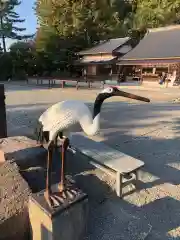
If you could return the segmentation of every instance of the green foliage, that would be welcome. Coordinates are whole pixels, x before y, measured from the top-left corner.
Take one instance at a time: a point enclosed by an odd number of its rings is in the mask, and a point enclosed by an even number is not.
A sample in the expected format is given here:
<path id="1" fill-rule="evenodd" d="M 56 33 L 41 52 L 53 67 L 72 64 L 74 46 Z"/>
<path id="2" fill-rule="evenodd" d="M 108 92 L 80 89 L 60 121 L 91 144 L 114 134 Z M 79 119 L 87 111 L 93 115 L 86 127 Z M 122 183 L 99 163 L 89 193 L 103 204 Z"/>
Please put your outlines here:
<path id="1" fill-rule="evenodd" d="M 20 52 L 25 52 L 30 51 L 28 52 L 35 50 L 34 42 L 28 41 L 18 41 L 16 42 L 12 44 L 11 44 L 10 48 L 9 48 L 11 52 L 22 51 Z"/>
<path id="2" fill-rule="evenodd" d="M 129 11 L 131 10 L 130 4 L 122 0 L 81 0 L 63 0 L 59 1 L 47 0 L 38 0 L 36 6 L 36 11 L 39 23 L 41 30 L 41 34 L 45 33 L 47 40 L 49 35 L 50 36 L 54 34 L 62 38 L 74 38 L 83 40 L 86 44 L 90 46 L 96 41 L 97 41 L 111 37 L 115 37 L 123 34 L 121 25 L 123 24 L 124 19 Z"/>
<path id="3" fill-rule="evenodd" d="M 28 73 L 34 65 L 35 59 L 35 49 L 33 45 L 29 42 L 24 42 L 20 41 L 15 43 L 10 46 L 10 55 L 12 59 L 13 65 L 13 76 L 16 76 L 20 74 L 22 77 L 25 76 L 25 73 Z"/>
<path id="4" fill-rule="evenodd" d="M 137 0 L 136 11 L 134 15 L 133 24 L 134 28 L 142 28 L 146 27 L 150 28 L 162 26 L 172 24 L 178 20 L 180 15 L 180 0 Z"/>
<path id="5" fill-rule="evenodd" d="M 0 58 L 0 70 L 1 68 L 0 75 L 0 81 L 3 81 L 8 80 L 9 76 L 11 76 L 13 67 L 12 59 L 9 53 L 1 53 Z"/>

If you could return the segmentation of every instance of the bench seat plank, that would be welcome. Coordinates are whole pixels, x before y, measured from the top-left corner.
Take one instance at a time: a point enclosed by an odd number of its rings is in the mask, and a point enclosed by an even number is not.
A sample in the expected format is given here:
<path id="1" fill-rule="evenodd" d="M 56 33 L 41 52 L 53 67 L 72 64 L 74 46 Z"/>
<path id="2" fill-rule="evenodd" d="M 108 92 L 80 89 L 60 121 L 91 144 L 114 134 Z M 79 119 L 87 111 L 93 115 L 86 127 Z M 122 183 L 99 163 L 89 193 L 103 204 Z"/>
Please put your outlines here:
<path id="1" fill-rule="evenodd" d="M 94 141 L 83 134 L 79 133 L 73 133 L 70 140 L 72 146 L 85 155 L 91 158 L 104 166 L 122 174 L 130 173 L 135 171 L 144 166 L 144 162 L 142 162 L 142 161 L 125 154 L 119 151 L 108 146 L 101 142 L 98 142 Z"/>

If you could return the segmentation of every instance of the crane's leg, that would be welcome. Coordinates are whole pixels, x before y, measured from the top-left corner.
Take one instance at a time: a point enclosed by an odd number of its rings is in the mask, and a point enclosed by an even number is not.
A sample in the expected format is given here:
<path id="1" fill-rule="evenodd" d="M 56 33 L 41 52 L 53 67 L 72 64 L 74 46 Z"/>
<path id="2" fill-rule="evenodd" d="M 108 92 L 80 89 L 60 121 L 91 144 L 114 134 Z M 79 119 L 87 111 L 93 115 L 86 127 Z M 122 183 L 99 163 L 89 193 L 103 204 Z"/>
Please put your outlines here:
<path id="1" fill-rule="evenodd" d="M 59 186 L 60 193 L 61 192 L 64 190 L 65 180 L 65 172 L 66 168 L 65 170 L 66 164 L 66 156 L 67 150 L 69 146 L 69 140 L 68 138 L 64 138 L 62 141 L 62 158 L 61 173 L 61 178 Z"/>
<path id="2" fill-rule="evenodd" d="M 51 180 L 52 164 L 53 153 L 54 147 L 54 141 L 50 142 L 50 143 L 48 147 L 48 152 L 47 165 L 47 169 L 46 184 L 45 197 L 49 205 L 52 206 L 53 202 L 52 204 L 51 196 L 52 192 L 51 187 Z"/>

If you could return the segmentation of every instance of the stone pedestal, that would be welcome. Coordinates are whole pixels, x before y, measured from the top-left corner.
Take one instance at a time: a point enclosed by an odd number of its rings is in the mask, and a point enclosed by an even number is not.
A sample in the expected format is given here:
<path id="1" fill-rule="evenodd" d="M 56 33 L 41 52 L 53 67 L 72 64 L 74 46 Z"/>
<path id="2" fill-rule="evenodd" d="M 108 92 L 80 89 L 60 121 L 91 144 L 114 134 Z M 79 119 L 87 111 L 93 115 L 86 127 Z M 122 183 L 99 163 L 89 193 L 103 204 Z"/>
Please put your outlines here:
<path id="1" fill-rule="evenodd" d="M 14 162 L 8 161 L 1 164 L 0 169 L 0 239 L 3 240 L 7 239 L 8 240 L 22 240 L 27 239 L 26 233 L 28 235 L 29 227 L 28 212 L 27 205 L 29 197 L 31 191 L 28 185 L 21 176 L 18 166 Z"/>
<path id="2" fill-rule="evenodd" d="M 19 136 L 15 137 L 4 138 L 0 139 L 0 240 L 21 240 L 28 239 L 29 226 L 28 209 L 27 204 L 28 206 L 29 196 L 33 192 L 38 191 L 43 188 L 45 181 L 45 171 L 41 166 L 43 162 L 46 166 L 46 157 L 47 151 L 36 144 L 36 142 L 26 137 Z M 43 170 L 43 175 L 40 170 L 39 172 L 38 168 Z M 41 181 L 43 184 L 42 186 Z"/>
<path id="3" fill-rule="evenodd" d="M 83 239 L 85 233 L 87 221 L 88 211 L 88 200 L 87 195 L 79 190 L 79 191 L 75 198 L 70 202 L 65 202 L 58 207 L 54 209 L 49 207 L 44 197 L 44 192 L 40 192 L 39 194 L 35 194 L 30 197 L 29 202 L 29 216 L 31 224 L 32 232 L 32 239 L 35 240 L 79 240 Z"/>

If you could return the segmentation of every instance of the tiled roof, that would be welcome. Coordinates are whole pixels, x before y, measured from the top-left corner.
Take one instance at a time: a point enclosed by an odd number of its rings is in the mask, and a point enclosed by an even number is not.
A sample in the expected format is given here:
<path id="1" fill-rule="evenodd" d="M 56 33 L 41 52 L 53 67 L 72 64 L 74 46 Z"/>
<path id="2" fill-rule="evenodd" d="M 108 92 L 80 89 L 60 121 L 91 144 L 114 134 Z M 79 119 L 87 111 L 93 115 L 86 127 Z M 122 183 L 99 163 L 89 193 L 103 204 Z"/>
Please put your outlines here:
<path id="1" fill-rule="evenodd" d="M 124 61 L 131 61 L 163 59 L 171 59 L 180 58 L 180 25 L 176 25 L 174 26 L 164 27 L 162 28 L 150 29 L 145 36 L 139 43 L 135 48 L 130 51 L 119 60 Z"/>
<path id="2" fill-rule="evenodd" d="M 79 55 L 83 55 L 94 54 L 103 53 L 112 54 L 112 52 L 116 49 L 117 49 L 127 42 L 129 39 L 129 37 L 124 37 L 126 38 L 121 38 L 111 39 L 100 44 L 99 44 L 96 46 L 92 48 L 79 52 Z"/>

